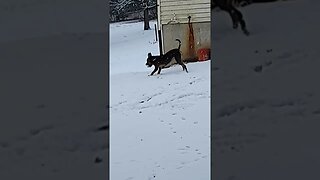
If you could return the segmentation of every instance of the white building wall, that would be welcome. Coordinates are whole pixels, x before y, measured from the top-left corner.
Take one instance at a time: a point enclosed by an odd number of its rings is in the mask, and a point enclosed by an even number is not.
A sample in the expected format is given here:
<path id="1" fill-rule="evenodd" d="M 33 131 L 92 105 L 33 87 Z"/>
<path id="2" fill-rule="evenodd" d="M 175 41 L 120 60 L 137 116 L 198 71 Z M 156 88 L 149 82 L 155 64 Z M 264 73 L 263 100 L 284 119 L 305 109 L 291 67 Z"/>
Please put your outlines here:
<path id="1" fill-rule="evenodd" d="M 200 22 L 210 22 L 211 16 L 210 0 L 158 0 L 159 7 L 159 11 L 160 17 L 159 15 L 160 24 L 177 23 L 188 23 L 188 16 L 192 16 L 192 21 L 193 23 Z"/>

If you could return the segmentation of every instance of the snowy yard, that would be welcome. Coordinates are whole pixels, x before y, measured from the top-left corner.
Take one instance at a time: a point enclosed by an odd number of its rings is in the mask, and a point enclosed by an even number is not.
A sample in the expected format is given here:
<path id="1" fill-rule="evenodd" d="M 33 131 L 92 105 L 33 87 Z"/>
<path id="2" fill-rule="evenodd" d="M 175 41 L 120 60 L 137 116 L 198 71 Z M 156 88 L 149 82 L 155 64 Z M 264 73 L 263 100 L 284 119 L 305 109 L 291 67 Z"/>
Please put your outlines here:
<path id="1" fill-rule="evenodd" d="M 158 54 L 158 45 L 155 41 L 154 30 L 143 31 L 143 22 L 137 23 L 116 23 L 110 25 L 110 96 L 111 100 L 110 117 L 110 180 L 120 180 L 179 179 L 188 180 L 201 179 L 205 180 L 210 179 L 210 83 L 210 61 L 186 64 L 189 74 L 182 70 L 181 65 L 162 70 L 161 75 L 148 76 L 153 69 L 145 67 L 147 53 Z"/>
<path id="2" fill-rule="evenodd" d="M 7 0 L 0 0 L 0 36 L 0 110 L 1 129 L 0 134 L 0 180 L 39 179 L 51 180 L 64 179 L 75 180 L 106 179 L 106 170 L 108 166 L 108 145 L 106 116 L 107 112 L 106 103 L 107 75 L 105 66 L 107 62 L 106 49 L 106 35 L 104 23 L 105 3 L 98 0 L 87 1 L 83 0 L 60 1 L 50 0 L 41 1 Z"/>

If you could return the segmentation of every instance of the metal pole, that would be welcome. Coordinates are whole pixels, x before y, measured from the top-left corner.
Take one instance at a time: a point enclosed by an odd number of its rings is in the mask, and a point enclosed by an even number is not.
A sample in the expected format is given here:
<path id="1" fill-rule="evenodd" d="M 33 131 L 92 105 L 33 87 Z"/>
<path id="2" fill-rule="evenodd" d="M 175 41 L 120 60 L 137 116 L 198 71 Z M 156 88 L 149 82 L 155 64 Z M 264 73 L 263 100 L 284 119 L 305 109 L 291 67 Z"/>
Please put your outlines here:
<path id="1" fill-rule="evenodd" d="M 155 33 L 156 41 L 158 41 L 157 34 L 157 28 L 155 23 L 154 27 L 155 25 Z"/>
<path id="2" fill-rule="evenodd" d="M 159 47 L 160 55 L 163 55 L 162 44 L 162 40 L 161 36 L 162 38 L 161 34 L 161 30 L 158 30 L 159 43 Z"/>

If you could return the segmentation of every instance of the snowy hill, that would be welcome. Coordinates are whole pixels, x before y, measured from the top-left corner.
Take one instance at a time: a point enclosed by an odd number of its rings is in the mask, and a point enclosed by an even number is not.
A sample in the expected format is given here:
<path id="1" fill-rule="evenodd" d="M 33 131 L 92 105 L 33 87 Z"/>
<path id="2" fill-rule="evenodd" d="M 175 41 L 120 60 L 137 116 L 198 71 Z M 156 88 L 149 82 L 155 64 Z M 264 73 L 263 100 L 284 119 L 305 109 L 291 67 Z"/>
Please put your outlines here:
<path id="1" fill-rule="evenodd" d="M 319 22 L 314 18 L 319 17 L 320 2 L 315 0 L 297 0 L 262 4 L 253 4 L 241 9 L 247 22 L 251 36 L 247 37 L 243 35 L 241 31 L 231 29 L 231 21 L 226 13 L 220 12 L 214 15 L 215 28 L 213 29 L 214 49 L 213 65 L 216 70 L 212 72 L 213 84 L 213 109 L 212 113 L 213 133 L 213 178 L 220 179 L 247 180 L 252 179 L 266 180 L 275 179 L 312 179 L 311 177 L 317 177 L 320 160 L 319 156 L 320 146 L 317 142 L 320 113 L 319 102 L 320 98 L 319 94 L 320 90 L 317 80 L 319 73 L 319 47 L 317 38 L 320 28 Z"/>
<path id="2" fill-rule="evenodd" d="M 110 25 L 110 96 L 111 100 L 110 117 L 110 179 L 122 179 L 132 180 L 149 179 L 180 179 L 189 180 L 210 178 L 210 126 L 210 61 L 187 64 L 189 74 L 182 70 L 181 65 L 162 70 L 160 75 L 148 76 L 153 69 L 145 67 L 147 53 L 158 54 L 158 45 L 155 41 L 154 30 L 143 31 L 143 22 L 137 23 L 116 23 Z"/>

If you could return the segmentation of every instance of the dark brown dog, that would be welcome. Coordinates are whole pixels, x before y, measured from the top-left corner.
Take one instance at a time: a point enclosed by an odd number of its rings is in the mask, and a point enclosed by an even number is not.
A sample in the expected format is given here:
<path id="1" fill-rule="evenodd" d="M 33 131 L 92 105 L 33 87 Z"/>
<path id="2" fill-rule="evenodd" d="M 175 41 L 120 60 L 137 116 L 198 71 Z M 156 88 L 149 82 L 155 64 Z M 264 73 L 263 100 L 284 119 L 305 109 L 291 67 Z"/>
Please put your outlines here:
<path id="1" fill-rule="evenodd" d="M 211 9 L 213 9 L 217 7 L 221 8 L 220 9 L 225 11 L 228 12 L 232 20 L 234 30 L 238 28 L 238 24 L 240 24 L 242 30 L 245 35 L 249 36 L 250 33 L 249 32 L 246 27 L 246 22 L 244 21 L 242 13 L 237 9 L 235 7 L 232 0 L 211 0 Z"/>
<path id="2" fill-rule="evenodd" d="M 158 56 L 154 56 L 150 53 L 148 53 L 148 56 L 146 66 L 150 67 L 154 64 L 155 68 L 153 72 L 149 75 L 152 76 L 158 69 L 158 74 L 160 74 L 161 70 L 161 69 L 170 67 L 171 65 L 175 63 L 174 60 L 180 65 L 181 65 L 184 71 L 185 69 L 188 74 L 188 72 L 187 68 L 184 64 L 181 59 L 181 51 L 180 53 L 181 41 L 178 39 L 175 40 L 179 42 L 179 44 L 178 48 L 174 49 L 173 49 L 169 51 L 163 55 Z"/>

